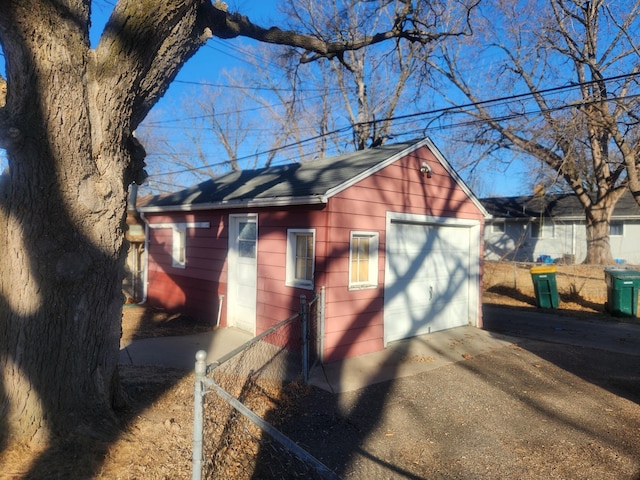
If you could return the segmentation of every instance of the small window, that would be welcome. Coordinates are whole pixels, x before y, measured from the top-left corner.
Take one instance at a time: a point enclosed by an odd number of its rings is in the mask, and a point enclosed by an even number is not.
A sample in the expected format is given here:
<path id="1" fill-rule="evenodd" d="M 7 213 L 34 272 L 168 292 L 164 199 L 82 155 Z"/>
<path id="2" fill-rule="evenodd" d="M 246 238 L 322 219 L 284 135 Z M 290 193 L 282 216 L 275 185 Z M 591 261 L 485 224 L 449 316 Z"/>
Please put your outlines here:
<path id="1" fill-rule="evenodd" d="M 238 256 L 242 258 L 256 258 L 257 230 L 257 225 L 255 221 L 249 222 L 238 222 L 238 237 L 237 241 L 238 247 Z"/>
<path id="2" fill-rule="evenodd" d="M 172 250 L 172 266 L 179 268 L 186 268 L 186 226 L 182 225 L 173 227 Z"/>
<path id="3" fill-rule="evenodd" d="M 313 289 L 315 242 L 315 230 L 292 230 L 287 231 L 287 251 L 286 284 L 292 286 L 309 289 Z"/>
<path id="4" fill-rule="evenodd" d="M 623 236 L 624 234 L 624 223 L 621 221 L 611 221 L 610 224 L 610 235 L 613 236 Z"/>
<path id="5" fill-rule="evenodd" d="M 505 223 L 503 222 L 495 222 L 497 223 L 492 223 L 492 232 L 495 233 L 505 233 Z"/>
<path id="6" fill-rule="evenodd" d="M 554 224 L 550 221 L 545 221 L 537 222 L 531 222 L 531 238 L 554 238 Z"/>
<path id="7" fill-rule="evenodd" d="M 360 289 L 373 288 L 377 287 L 378 279 L 378 238 L 379 236 L 377 232 L 351 232 L 350 247 L 349 284 L 349 289 Z"/>

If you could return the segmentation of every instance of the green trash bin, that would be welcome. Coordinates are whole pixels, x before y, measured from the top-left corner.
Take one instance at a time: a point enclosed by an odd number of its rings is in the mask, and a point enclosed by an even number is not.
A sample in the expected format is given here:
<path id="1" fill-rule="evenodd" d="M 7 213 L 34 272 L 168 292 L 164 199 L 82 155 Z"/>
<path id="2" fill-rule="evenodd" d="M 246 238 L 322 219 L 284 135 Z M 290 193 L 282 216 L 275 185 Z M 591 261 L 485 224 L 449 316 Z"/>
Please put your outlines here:
<path id="1" fill-rule="evenodd" d="M 559 304 L 559 297 L 557 289 L 556 276 L 556 269 L 555 265 L 546 265 L 542 266 L 531 267 L 530 271 L 532 278 L 537 305 L 541 308 L 558 308 Z"/>
<path id="2" fill-rule="evenodd" d="M 638 290 L 640 287 L 640 272 L 631 270 L 619 269 L 605 269 L 605 279 L 607 287 L 607 301 L 605 305 L 607 311 L 618 316 L 628 316 L 637 317 L 638 295 Z"/>

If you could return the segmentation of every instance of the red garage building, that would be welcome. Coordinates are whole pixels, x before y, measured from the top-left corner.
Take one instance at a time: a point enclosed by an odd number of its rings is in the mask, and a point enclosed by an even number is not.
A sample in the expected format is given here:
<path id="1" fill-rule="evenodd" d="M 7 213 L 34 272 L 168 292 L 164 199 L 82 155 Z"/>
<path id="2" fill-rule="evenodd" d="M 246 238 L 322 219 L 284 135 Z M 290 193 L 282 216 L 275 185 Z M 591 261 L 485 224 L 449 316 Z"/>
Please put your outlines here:
<path id="1" fill-rule="evenodd" d="M 330 361 L 383 349 L 388 342 L 463 325 L 481 326 L 481 301 L 480 288 L 483 228 L 486 211 L 429 139 L 390 145 L 345 155 L 308 162 L 225 174 L 179 192 L 149 199 L 139 208 L 147 224 L 147 299 L 150 304 L 185 313 L 258 334 L 298 310 L 301 293 L 310 298 L 314 291 L 324 290 L 323 360 Z"/>

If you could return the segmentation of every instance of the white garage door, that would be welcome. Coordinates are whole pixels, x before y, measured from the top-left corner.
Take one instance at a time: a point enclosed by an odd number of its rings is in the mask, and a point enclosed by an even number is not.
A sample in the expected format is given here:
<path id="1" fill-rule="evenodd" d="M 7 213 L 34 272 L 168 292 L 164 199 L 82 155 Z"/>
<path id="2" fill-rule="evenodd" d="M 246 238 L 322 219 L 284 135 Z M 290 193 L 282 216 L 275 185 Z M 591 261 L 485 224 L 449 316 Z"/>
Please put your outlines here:
<path id="1" fill-rule="evenodd" d="M 408 221 L 406 215 L 394 219 L 391 213 L 387 223 L 384 304 L 384 337 L 385 343 L 436 331 L 474 323 L 478 312 L 478 286 L 477 275 L 479 263 L 478 239 L 479 225 L 452 220 L 448 222 Z"/>

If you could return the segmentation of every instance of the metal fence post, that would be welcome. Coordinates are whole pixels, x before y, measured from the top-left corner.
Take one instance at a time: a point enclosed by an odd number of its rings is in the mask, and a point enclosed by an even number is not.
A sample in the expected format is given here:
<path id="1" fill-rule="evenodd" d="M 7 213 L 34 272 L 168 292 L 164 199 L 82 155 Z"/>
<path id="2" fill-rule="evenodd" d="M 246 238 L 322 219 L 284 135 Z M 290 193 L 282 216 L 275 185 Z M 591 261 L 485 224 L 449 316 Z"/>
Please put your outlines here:
<path id="1" fill-rule="evenodd" d="M 304 294 L 300 296 L 300 312 L 302 320 L 302 366 L 304 382 L 308 384 L 309 376 L 309 356 L 308 333 L 309 309 L 306 301 L 306 297 Z"/>
<path id="2" fill-rule="evenodd" d="M 203 426 L 204 422 L 203 401 L 203 385 L 206 375 L 206 361 L 207 353 L 201 350 L 196 353 L 195 372 L 194 403 L 194 420 L 193 443 L 192 466 L 192 480 L 201 480 L 202 474 L 203 450 Z"/>

